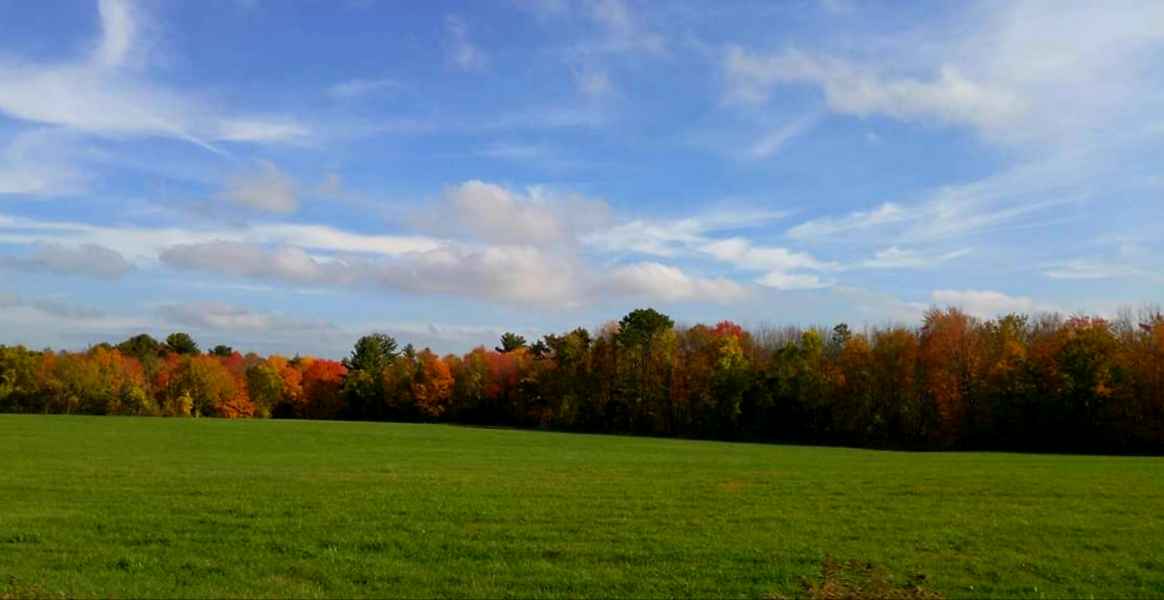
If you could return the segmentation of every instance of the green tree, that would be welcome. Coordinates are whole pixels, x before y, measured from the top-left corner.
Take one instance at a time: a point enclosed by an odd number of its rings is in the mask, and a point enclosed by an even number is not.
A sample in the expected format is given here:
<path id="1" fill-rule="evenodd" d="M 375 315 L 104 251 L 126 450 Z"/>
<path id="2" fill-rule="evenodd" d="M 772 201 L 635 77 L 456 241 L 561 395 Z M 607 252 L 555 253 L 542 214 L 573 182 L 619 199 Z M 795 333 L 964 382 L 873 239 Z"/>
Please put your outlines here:
<path id="1" fill-rule="evenodd" d="M 664 406 L 664 400 L 669 398 L 668 386 L 670 373 L 663 374 L 655 363 L 658 357 L 658 350 L 661 345 L 674 346 L 673 319 L 651 308 L 634 310 L 620 320 L 617 338 L 618 345 L 625 351 L 623 355 L 627 382 L 623 402 L 625 406 L 627 426 L 632 429 L 665 428 L 671 411 L 669 406 Z M 665 334 L 672 334 L 669 340 L 665 338 Z M 664 364 L 670 361 L 657 361 Z"/>
<path id="2" fill-rule="evenodd" d="M 182 332 L 175 332 L 167 336 L 165 344 L 168 349 L 176 354 L 187 355 L 198 354 L 200 351 L 198 345 L 188 333 Z"/>
<path id="3" fill-rule="evenodd" d="M 391 336 L 381 333 L 374 333 L 359 338 L 356 343 L 350 356 L 342 362 L 349 371 L 360 370 L 371 372 L 379 371 L 394 361 L 399 354 L 397 341 Z"/>
<path id="4" fill-rule="evenodd" d="M 157 358 L 164 348 L 162 343 L 147 334 L 143 333 L 129 338 L 117 345 L 116 347 L 122 354 L 136 358 L 143 363 L 149 360 Z"/>
<path id="5" fill-rule="evenodd" d="M 507 353 L 526 347 L 526 339 L 520 335 L 510 332 L 505 332 L 500 339 L 501 345 L 494 348 L 498 352 Z"/>
<path id="6" fill-rule="evenodd" d="M 392 379 L 388 371 L 400 358 L 397 341 L 391 336 L 381 333 L 374 333 L 362 337 L 357 341 L 350 356 L 343 361 L 343 366 L 348 369 L 343 382 L 343 395 L 346 401 L 344 410 L 349 418 L 362 419 L 382 419 L 386 417 L 388 388 Z"/>

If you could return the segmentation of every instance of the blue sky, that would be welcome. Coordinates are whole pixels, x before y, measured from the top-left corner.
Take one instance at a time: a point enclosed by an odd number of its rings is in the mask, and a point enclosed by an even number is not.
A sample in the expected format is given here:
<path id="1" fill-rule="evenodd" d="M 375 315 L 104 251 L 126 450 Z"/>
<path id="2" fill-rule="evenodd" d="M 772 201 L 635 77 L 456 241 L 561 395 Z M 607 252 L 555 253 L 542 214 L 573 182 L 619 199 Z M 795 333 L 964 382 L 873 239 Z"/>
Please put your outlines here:
<path id="1" fill-rule="evenodd" d="M 255 351 L 342 356 L 358 335 L 376 329 L 439 351 L 462 351 L 512 329 L 532 337 L 581 325 L 593 327 L 649 304 L 686 323 L 730 318 L 747 325 L 914 322 L 930 305 L 955 305 L 983 318 L 1010 311 L 1108 314 L 1164 299 L 1164 162 L 1164 3 L 1027 1 L 914 4 L 825 0 L 769 2 L 500 1 L 496 2 L 50 1 L 0 1 L 0 342 L 75 348 L 140 332 L 189 331 L 205 344 L 225 343 Z"/>

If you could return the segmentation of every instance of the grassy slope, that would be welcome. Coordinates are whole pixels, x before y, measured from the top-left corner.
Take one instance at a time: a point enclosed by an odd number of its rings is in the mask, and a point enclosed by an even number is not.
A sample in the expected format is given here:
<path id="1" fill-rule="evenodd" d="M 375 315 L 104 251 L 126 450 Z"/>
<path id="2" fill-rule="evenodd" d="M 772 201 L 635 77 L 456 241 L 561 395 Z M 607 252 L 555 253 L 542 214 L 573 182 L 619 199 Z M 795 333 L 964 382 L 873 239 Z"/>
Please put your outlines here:
<path id="1" fill-rule="evenodd" d="M 1164 596 L 1164 459 L 981 454 L 914 454 L 821 448 L 733 444 L 399 424 L 15 416 L 0 416 L 0 597 L 60 592 L 77 596 L 597 596 L 793 596 L 801 592 L 804 578 L 819 579 L 823 559 L 872 561 L 899 580 L 924 573 L 926 587 L 949 596 Z"/>

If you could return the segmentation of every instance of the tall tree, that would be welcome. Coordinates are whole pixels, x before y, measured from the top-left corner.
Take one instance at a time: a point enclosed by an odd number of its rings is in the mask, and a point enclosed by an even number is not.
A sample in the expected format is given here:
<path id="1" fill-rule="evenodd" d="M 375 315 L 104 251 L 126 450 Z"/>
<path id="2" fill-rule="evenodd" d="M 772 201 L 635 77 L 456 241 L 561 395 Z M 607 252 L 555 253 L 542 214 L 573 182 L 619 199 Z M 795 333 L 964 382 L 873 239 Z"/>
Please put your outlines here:
<path id="1" fill-rule="evenodd" d="M 501 345 L 495 348 L 496 352 L 507 353 L 526 347 L 526 339 L 520 335 L 510 332 L 505 332 L 501 337 L 500 341 Z"/>
<path id="2" fill-rule="evenodd" d="M 189 334 L 184 332 L 175 332 L 167 336 L 165 345 L 168 350 L 179 355 L 199 354 L 199 348 L 197 344 Z"/>
<path id="3" fill-rule="evenodd" d="M 144 362 L 148 359 L 156 358 L 162 351 L 164 347 L 163 344 L 147 334 L 143 333 L 129 338 L 115 346 L 122 354 L 136 358 L 140 361 Z"/>
<path id="4" fill-rule="evenodd" d="M 625 349 L 628 371 L 628 397 L 624 398 L 628 428 L 633 430 L 653 428 L 659 425 L 657 419 L 662 419 L 665 424 L 669 407 L 663 405 L 663 399 L 669 398 L 669 371 L 664 377 L 656 367 L 657 350 L 664 341 L 664 335 L 672 332 L 675 323 L 670 317 L 650 308 L 633 310 L 620 320 L 617 340 L 621 348 Z M 673 335 L 670 341 L 675 342 Z"/>
<path id="5" fill-rule="evenodd" d="M 374 333 L 362 337 L 358 339 L 349 357 L 343 361 L 345 367 L 349 370 L 357 370 L 376 371 L 390 364 L 399 354 L 397 341 L 392 337 L 383 333 Z"/>

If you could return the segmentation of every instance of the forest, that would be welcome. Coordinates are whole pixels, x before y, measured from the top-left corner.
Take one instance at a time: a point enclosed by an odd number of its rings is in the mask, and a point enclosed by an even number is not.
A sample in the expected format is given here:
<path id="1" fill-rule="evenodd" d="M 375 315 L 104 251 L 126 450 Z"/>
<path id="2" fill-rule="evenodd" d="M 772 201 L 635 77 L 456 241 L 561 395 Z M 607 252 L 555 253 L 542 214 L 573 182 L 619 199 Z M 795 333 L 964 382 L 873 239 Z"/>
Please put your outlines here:
<path id="1" fill-rule="evenodd" d="M 98 344 L 83 352 L 34 351 L 20 346 L 0 346 L 0 412 L 438 422 L 591 432 L 909 449 L 986 449 L 1069 452 L 1164 453 L 1164 315 L 1158 310 L 1126 311 L 1114 321 L 1088 316 L 1010 315 L 983 321 L 955 308 L 929 309 L 919 327 L 887 326 L 855 331 L 843 323 L 831 328 L 765 328 L 751 332 L 732 322 L 678 327 L 671 318 L 650 308 L 638 309 L 593 331 L 581 328 L 531 341 L 507 332 L 495 348 L 478 347 L 465 354 L 440 356 L 377 333 L 361 337 L 345 360 L 243 354 L 223 345 L 203 352 L 189 334 L 178 332 L 160 341 L 144 333 L 115 344 Z"/>

